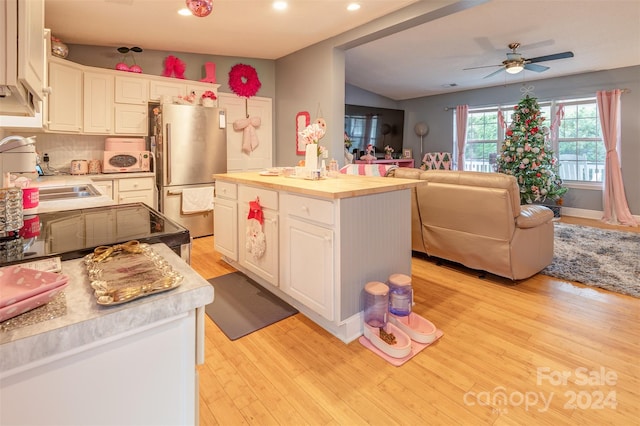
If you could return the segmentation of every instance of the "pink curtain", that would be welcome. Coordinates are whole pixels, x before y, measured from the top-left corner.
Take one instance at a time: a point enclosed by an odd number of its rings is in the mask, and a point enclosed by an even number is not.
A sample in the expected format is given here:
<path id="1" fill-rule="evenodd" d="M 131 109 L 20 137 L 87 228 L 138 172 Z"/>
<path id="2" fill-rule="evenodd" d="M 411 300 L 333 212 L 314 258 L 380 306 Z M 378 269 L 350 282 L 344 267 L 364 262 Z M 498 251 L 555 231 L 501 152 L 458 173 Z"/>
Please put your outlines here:
<path id="1" fill-rule="evenodd" d="M 559 128 L 564 117 L 564 105 L 559 104 L 556 112 L 555 117 L 550 127 L 550 137 L 552 146 L 557 146 L 556 144 L 558 140 L 559 134 Z"/>
<path id="2" fill-rule="evenodd" d="M 457 170 L 464 170 L 464 154 L 466 142 L 467 131 L 468 109 L 468 105 L 458 105 L 456 108 L 456 125 L 457 147 Z"/>
<path id="3" fill-rule="evenodd" d="M 597 103 L 606 153 L 604 187 L 603 195 L 604 213 L 602 221 L 609 223 L 637 226 L 635 219 L 630 213 L 626 199 L 620 165 L 620 159 L 618 150 L 621 140 L 620 131 L 621 127 L 620 106 L 621 90 L 617 89 L 609 92 L 603 91 L 597 91 Z"/>
<path id="4" fill-rule="evenodd" d="M 499 128 L 504 129 L 506 129 L 506 124 L 503 113 L 502 112 L 500 108 L 499 108 L 497 112 L 497 116 L 498 124 Z"/>

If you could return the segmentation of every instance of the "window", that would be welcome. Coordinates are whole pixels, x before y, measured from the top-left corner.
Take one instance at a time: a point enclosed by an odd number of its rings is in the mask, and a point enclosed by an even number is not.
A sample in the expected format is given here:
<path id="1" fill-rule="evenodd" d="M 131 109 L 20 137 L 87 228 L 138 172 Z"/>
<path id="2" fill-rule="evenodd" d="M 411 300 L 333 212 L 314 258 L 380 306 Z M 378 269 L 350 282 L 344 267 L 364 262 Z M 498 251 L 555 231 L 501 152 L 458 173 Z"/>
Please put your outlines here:
<path id="1" fill-rule="evenodd" d="M 567 181 L 590 182 L 603 182 L 606 152 L 600 127 L 600 121 L 598 115 L 596 99 L 592 99 L 557 102 L 564 105 L 564 116 L 559 131 L 557 145 L 554 149 L 559 160 L 560 168 L 560 177 Z"/>
<path id="2" fill-rule="evenodd" d="M 465 153 L 464 157 L 465 163 L 464 170 L 493 172 L 499 145 L 503 141 L 504 134 L 504 130 L 499 127 L 498 120 L 497 107 L 492 109 L 474 110 L 470 110 L 468 114 L 467 125 L 467 142 L 465 146 Z"/>
<path id="3" fill-rule="evenodd" d="M 573 100 L 562 100 L 539 102 L 540 111 L 548 128 L 552 125 L 556 113 L 562 104 L 564 109 L 564 117 L 559 128 L 557 141 L 553 142 L 552 150 L 559 161 L 560 177 L 565 181 L 599 184 L 603 181 L 606 151 L 603 141 L 595 98 Z M 513 106 L 499 106 L 486 108 L 469 110 L 467 122 L 467 142 L 465 148 L 465 170 L 490 172 L 495 170 L 496 157 L 503 140 L 505 131 L 500 125 L 498 118 L 499 107 L 503 115 L 506 129 L 510 125 Z M 456 148 L 454 143 L 454 153 Z"/>

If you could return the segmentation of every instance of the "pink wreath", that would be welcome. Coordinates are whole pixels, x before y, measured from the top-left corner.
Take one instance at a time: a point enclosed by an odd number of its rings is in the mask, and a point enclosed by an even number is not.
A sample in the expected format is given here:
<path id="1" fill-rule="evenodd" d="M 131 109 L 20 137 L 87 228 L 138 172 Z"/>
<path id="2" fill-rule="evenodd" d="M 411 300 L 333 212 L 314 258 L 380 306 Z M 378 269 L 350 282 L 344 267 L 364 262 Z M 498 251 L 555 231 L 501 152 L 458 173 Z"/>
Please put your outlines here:
<path id="1" fill-rule="evenodd" d="M 231 69 L 229 73 L 229 85 L 233 92 L 239 96 L 246 97 L 248 98 L 255 95 L 261 87 L 261 83 L 258 77 L 256 70 L 251 66 L 244 64 L 236 64 Z"/>

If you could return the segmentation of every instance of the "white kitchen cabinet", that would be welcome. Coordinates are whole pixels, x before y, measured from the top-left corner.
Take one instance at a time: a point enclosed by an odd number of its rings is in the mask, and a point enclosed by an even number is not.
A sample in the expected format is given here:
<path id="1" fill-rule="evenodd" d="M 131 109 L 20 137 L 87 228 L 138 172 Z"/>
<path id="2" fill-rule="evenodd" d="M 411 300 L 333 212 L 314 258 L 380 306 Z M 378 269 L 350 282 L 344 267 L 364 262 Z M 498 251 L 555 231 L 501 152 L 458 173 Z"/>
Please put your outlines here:
<path id="1" fill-rule="evenodd" d="M 124 178 L 118 179 L 117 200 L 118 204 L 123 204 L 139 202 L 144 203 L 153 208 L 155 208 L 155 194 L 154 190 L 155 186 L 155 181 L 153 177 L 143 177 L 141 178 Z"/>
<path id="2" fill-rule="evenodd" d="M 242 266 L 261 277 L 274 286 L 278 286 L 279 280 L 279 255 L 278 192 L 249 186 L 238 186 L 238 262 Z M 264 220 L 261 229 L 265 239 L 265 248 L 264 253 L 257 255 L 252 254 L 250 245 L 248 246 L 247 228 L 249 211 L 249 202 L 258 200 L 262 208 Z"/>
<path id="3" fill-rule="evenodd" d="M 47 128 L 49 131 L 72 132 L 77 133 L 81 132 L 83 127 L 82 122 L 82 91 L 83 87 L 82 80 L 82 69 L 74 64 L 53 60 L 49 62 L 49 84 L 51 88 L 51 92 L 48 97 L 48 111 Z"/>
<path id="4" fill-rule="evenodd" d="M 149 84 L 147 80 L 141 76 L 121 75 L 115 75 L 115 102 L 118 103 L 143 105 L 147 104 L 149 88 Z"/>
<path id="5" fill-rule="evenodd" d="M 0 5 L 0 21 L 2 29 L 0 33 L 0 46 L 2 46 L 0 73 L 0 115 L 21 115 L 32 116 L 39 111 L 43 97 L 43 91 L 46 80 L 44 46 L 45 42 L 44 33 L 44 0 L 17 0 L 3 1 Z"/>
<path id="6" fill-rule="evenodd" d="M 93 186 L 100 191 L 100 193 L 109 197 L 113 200 L 114 198 L 114 182 L 111 178 L 107 180 L 93 180 Z"/>
<path id="7" fill-rule="evenodd" d="M 247 218 L 249 211 L 248 204 L 245 203 L 238 211 L 239 235 L 238 233 L 239 255 L 239 264 L 263 278 L 272 285 L 278 286 L 279 277 L 278 276 L 278 242 L 278 212 L 266 209 L 262 209 L 264 214 L 262 228 L 265 239 L 265 253 L 259 256 L 254 256 L 247 245 L 248 240 L 247 231 Z"/>
<path id="8" fill-rule="evenodd" d="M 214 218 L 214 249 L 231 260 L 238 261 L 238 215 L 237 192 L 237 185 L 226 182 L 216 182 L 215 187 Z"/>
<path id="9" fill-rule="evenodd" d="M 182 82 L 167 78 L 162 80 L 155 80 L 153 79 L 149 81 L 149 91 L 148 100 L 154 102 L 159 102 L 162 96 L 172 96 L 170 97 L 185 96 L 187 93 L 187 86 L 183 79 Z"/>
<path id="10" fill-rule="evenodd" d="M 155 185 L 155 179 L 153 176 L 137 177 L 127 177 L 127 173 L 126 174 L 97 175 L 92 176 L 92 183 L 102 194 L 110 196 L 117 204 L 124 204 L 142 202 L 155 209 L 157 209 Z"/>
<path id="11" fill-rule="evenodd" d="M 98 339 L 90 344 L 33 362 L 24 366 L 22 371 L 2 380 L 2 424 L 111 424 L 116 425 L 169 424 L 179 425 L 197 424 L 197 412 L 196 329 L 196 314 L 193 310 L 106 338 Z M 28 401 L 37 401 L 37 409 L 29 405 Z M 73 407 L 68 406 L 73 400 Z"/>
<path id="12" fill-rule="evenodd" d="M 334 235 L 333 222 L 334 207 L 331 201 L 293 195 L 285 194 L 282 196 L 281 213 L 283 220 L 281 238 L 281 251 L 283 261 L 281 267 L 281 281 L 280 286 L 283 291 L 301 302 L 326 319 L 333 321 L 335 317 L 334 310 L 335 286 L 326 285 L 334 281 Z"/>
<path id="13" fill-rule="evenodd" d="M 218 106 L 226 109 L 227 125 L 227 167 L 229 172 L 251 170 L 259 170 L 272 167 L 273 163 L 273 141 L 272 98 L 254 97 L 248 99 L 227 93 L 219 93 L 218 98 Z M 233 123 L 237 120 L 247 118 L 247 113 L 252 117 L 259 117 L 261 124 L 255 129 L 259 144 L 257 148 L 249 154 L 242 151 L 243 137 L 243 130 L 234 130 Z"/>
<path id="14" fill-rule="evenodd" d="M 109 134 L 113 132 L 114 89 L 114 76 L 110 73 L 88 72 L 84 72 L 83 77 L 83 133 Z"/>
<path id="15" fill-rule="evenodd" d="M 115 104 L 115 134 L 122 135 L 147 135 L 148 131 L 148 109 L 146 105 L 122 104 Z"/>

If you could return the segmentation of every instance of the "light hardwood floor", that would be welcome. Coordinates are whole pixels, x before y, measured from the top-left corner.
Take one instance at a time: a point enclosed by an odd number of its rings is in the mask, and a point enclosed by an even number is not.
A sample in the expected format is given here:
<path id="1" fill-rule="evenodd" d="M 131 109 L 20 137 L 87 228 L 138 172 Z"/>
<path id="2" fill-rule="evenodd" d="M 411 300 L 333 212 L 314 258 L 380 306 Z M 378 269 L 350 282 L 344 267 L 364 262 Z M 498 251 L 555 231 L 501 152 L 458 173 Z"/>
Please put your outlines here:
<path id="1" fill-rule="evenodd" d="M 206 317 L 206 363 L 200 367 L 200 425 L 424 425 L 428 424 L 497 425 L 604 425 L 640 425 L 640 299 L 562 281 L 541 275 L 516 283 L 493 276 L 481 280 L 473 271 L 414 257 L 412 263 L 412 277 L 416 303 L 414 311 L 435 323 L 445 333 L 442 338 L 400 367 L 394 367 L 355 341 L 346 345 L 300 314 L 231 342 L 210 319 Z M 207 279 L 233 271 L 213 249 L 213 236 L 194 240 L 192 267 Z M 611 228 L 594 221 L 564 217 L 562 221 Z M 636 232 L 640 230 L 622 227 L 618 229 Z"/>

